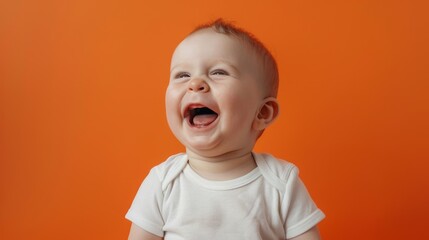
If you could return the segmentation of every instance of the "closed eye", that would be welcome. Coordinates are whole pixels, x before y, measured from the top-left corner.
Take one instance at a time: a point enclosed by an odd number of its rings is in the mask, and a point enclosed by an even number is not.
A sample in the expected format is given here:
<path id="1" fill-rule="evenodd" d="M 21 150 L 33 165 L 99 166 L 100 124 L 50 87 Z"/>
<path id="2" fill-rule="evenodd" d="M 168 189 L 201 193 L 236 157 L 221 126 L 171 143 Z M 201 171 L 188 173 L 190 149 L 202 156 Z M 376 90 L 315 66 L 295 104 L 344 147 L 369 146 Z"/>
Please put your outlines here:
<path id="1" fill-rule="evenodd" d="M 190 74 L 186 72 L 180 72 L 175 75 L 175 79 L 188 78 L 190 77 Z"/>
<path id="2" fill-rule="evenodd" d="M 214 75 L 229 75 L 227 71 L 221 69 L 217 69 L 215 70 L 214 70 L 209 74 Z"/>

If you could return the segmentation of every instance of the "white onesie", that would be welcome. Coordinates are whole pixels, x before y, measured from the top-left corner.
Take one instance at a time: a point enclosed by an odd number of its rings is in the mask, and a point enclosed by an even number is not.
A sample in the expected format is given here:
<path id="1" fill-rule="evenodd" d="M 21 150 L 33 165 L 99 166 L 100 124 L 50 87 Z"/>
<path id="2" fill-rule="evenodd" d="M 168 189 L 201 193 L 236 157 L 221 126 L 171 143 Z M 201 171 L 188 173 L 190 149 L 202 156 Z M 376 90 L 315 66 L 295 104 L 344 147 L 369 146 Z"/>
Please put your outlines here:
<path id="1" fill-rule="evenodd" d="M 278 160 L 270 155 L 253 153 L 257 166 L 253 171 L 241 177 L 226 181 L 212 181 L 202 178 L 189 166 L 186 153 L 172 156 L 161 164 L 153 168 L 140 187 L 130 209 L 125 217 L 147 231 L 168 240 L 187 240 L 216 239 L 220 240 L 287 239 L 297 236 L 305 232 L 322 220 L 326 216 L 315 205 L 298 175 L 298 169 L 292 164 L 282 160 Z"/>

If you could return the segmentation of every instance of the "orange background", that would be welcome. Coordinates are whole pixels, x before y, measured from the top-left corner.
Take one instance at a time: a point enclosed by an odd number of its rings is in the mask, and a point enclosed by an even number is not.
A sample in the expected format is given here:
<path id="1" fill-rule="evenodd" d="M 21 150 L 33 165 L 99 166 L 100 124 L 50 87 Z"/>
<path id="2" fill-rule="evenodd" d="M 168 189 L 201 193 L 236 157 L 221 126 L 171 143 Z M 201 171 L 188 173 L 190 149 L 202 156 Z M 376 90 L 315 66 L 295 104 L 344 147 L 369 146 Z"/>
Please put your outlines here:
<path id="1" fill-rule="evenodd" d="M 166 123 L 164 109 L 164 92 L 168 81 L 170 56 L 176 45 L 194 26 L 219 17 L 235 21 L 238 25 L 252 32 L 271 49 L 279 64 L 281 79 L 279 98 L 282 110 L 280 118 L 264 135 L 256 147 L 257 152 L 268 152 L 293 162 L 300 167 L 301 175 L 317 204 L 328 216 L 319 226 L 325 239 L 429 239 L 428 229 L 429 107 L 429 25 L 426 1 L 346 1 L 340 0 L 238 1 L 96 1 L 92 0 L 64 1 L 55 0 L 47 1 L 3 0 L 0 4 L 0 239 L 125 239 L 130 225 L 124 216 L 142 180 L 151 167 L 183 149 L 170 132 Z"/>

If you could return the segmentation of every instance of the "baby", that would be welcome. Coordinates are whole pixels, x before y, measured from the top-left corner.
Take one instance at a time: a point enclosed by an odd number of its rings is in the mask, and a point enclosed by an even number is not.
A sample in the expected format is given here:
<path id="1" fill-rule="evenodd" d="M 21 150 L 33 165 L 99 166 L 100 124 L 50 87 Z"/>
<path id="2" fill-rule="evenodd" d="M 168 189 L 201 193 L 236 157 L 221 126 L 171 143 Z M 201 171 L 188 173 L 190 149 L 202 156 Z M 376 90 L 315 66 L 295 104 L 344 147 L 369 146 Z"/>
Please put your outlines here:
<path id="1" fill-rule="evenodd" d="M 278 72 L 275 60 L 266 48 L 249 33 L 221 20 L 197 28 L 178 45 L 172 57 L 170 79 L 166 94 L 166 108 L 168 124 L 176 137 L 186 148 L 186 153 L 174 155 L 161 164 L 153 168 L 142 184 L 126 216 L 132 223 L 129 238 L 133 240 L 152 239 L 180 240 L 207 239 L 227 240 L 280 239 L 320 239 L 316 224 L 324 218 L 324 214 L 317 208 L 298 176 L 298 169 L 292 164 L 267 154 L 259 154 L 252 152 L 254 145 L 263 132 L 276 118 L 279 112 L 279 105 L 276 99 L 278 84 Z"/>

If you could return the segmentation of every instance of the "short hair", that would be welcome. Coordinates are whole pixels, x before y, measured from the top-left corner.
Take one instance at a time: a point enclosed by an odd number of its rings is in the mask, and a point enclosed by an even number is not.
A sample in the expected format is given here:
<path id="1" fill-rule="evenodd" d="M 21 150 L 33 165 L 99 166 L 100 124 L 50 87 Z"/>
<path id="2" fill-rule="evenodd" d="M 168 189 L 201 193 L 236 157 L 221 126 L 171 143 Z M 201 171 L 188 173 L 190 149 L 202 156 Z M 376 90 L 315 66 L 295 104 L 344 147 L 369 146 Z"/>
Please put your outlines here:
<path id="1" fill-rule="evenodd" d="M 266 48 L 262 42 L 257 39 L 254 35 L 238 27 L 231 23 L 220 18 L 213 21 L 196 27 L 189 35 L 205 29 L 211 29 L 218 33 L 235 36 L 236 37 L 249 45 L 263 61 L 263 69 L 265 73 L 267 85 L 268 92 L 272 97 L 276 97 L 277 95 L 279 83 L 279 76 L 278 69 L 276 61 L 270 51 Z"/>

